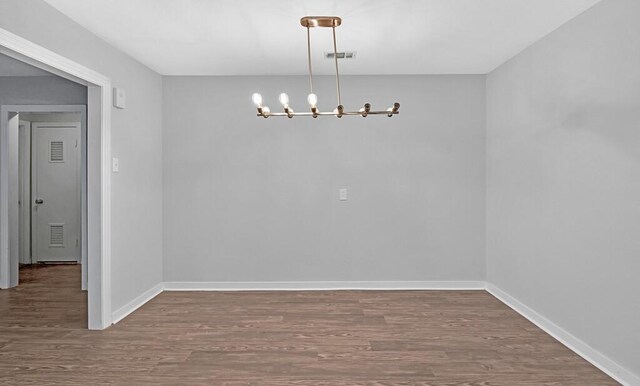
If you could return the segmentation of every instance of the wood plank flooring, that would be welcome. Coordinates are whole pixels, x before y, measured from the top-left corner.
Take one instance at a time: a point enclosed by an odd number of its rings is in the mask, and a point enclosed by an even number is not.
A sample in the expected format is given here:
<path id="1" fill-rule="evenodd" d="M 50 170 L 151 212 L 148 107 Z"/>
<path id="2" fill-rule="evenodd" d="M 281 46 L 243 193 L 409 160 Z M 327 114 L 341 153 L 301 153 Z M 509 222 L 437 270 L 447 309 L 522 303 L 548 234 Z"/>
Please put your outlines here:
<path id="1" fill-rule="evenodd" d="M 0 384 L 62 384 L 69 385 L 110 384 L 200 384 L 234 386 L 253 385 L 616 385 L 613 380 L 484 291 L 330 291 L 308 292 L 165 292 L 116 325 L 104 331 L 86 331 L 86 295 L 80 291 L 80 266 L 46 266 L 21 269 L 21 285 L 14 289 L 0 291 Z"/>

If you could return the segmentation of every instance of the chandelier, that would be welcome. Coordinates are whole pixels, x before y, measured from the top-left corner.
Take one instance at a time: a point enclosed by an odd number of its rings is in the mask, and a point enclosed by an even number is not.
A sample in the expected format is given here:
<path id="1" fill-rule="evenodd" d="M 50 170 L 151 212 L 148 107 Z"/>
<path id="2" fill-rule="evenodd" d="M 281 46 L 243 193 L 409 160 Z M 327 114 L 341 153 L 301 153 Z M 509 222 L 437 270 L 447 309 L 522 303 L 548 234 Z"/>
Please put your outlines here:
<path id="1" fill-rule="evenodd" d="M 300 20 L 300 24 L 307 29 L 307 50 L 310 93 L 306 99 L 310 107 L 310 111 L 302 112 L 295 112 L 289 103 L 289 96 L 285 93 L 279 94 L 279 100 L 283 107 L 284 112 L 271 112 L 268 106 L 264 105 L 262 96 L 258 93 L 252 94 L 252 100 L 257 109 L 257 115 L 266 118 L 273 116 L 285 116 L 289 118 L 296 116 L 311 116 L 316 119 L 319 116 L 335 116 L 339 118 L 346 115 L 358 115 L 364 117 L 371 115 L 386 115 L 389 117 L 399 113 L 400 104 L 396 102 L 393 106 L 385 110 L 376 111 L 371 109 L 370 103 L 365 103 L 364 106 L 357 111 L 345 111 L 341 100 L 337 45 L 335 28 L 341 25 L 341 18 L 334 16 L 305 16 Z M 332 28 L 333 34 L 333 56 L 335 63 L 337 106 L 332 112 L 323 112 L 318 109 L 318 97 L 313 91 L 313 77 L 311 59 L 310 29 L 315 27 Z"/>

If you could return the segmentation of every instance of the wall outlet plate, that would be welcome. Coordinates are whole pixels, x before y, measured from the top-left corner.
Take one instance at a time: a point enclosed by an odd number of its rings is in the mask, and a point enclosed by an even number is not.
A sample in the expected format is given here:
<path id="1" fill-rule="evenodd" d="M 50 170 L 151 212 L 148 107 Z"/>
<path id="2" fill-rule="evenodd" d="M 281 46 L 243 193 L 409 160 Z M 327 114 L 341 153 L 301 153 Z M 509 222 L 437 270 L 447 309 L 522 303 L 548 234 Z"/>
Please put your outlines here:
<path id="1" fill-rule="evenodd" d="M 339 189 L 339 197 L 340 201 L 347 201 L 348 197 L 348 193 L 347 188 L 343 188 Z"/>

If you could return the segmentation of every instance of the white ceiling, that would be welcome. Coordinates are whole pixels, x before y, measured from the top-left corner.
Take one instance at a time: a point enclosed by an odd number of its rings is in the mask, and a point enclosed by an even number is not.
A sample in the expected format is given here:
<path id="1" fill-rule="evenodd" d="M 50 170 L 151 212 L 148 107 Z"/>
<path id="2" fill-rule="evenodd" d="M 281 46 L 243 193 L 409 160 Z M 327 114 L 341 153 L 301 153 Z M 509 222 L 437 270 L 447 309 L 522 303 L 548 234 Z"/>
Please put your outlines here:
<path id="1" fill-rule="evenodd" d="M 31 76 L 52 76 L 53 74 L 37 68 L 20 61 L 14 59 L 10 57 L 0 53 L 0 77 L 4 77 Z"/>
<path id="2" fill-rule="evenodd" d="M 338 51 L 357 51 L 357 59 L 341 62 L 341 74 L 480 74 L 487 73 L 519 52 L 599 1 L 593 0 L 289 0 L 44 0 L 114 46 L 164 75 L 279 75 L 306 74 L 306 30 L 298 24 L 300 17 L 307 15 L 336 15 L 343 18 L 343 25 L 337 29 Z M 332 73 L 332 61 L 319 57 L 332 50 L 331 31 L 327 29 L 311 30 L 315 73 Z"/>

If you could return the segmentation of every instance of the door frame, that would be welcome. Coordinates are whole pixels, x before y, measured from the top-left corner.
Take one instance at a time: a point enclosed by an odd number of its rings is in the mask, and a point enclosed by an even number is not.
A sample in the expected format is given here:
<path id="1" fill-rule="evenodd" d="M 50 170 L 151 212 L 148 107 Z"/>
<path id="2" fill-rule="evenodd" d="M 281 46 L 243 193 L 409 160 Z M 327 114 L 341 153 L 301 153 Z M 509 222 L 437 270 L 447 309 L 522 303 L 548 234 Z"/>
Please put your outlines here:
<path id="1" fill-rule="evenodd" d="M 111 157 L 111 105 L 112 93 L 110 78 L 8 31 L 0 27 L 0 52 L 11 57 L 88 87 L 87 120 L 87 254 L 88 325 L 88 329 L 104 329 L 112 324 L 111 303 L 111 189 L 110 161 Z M 11 264 L 9 253 L 8 214 L 8 153 L 7 142 L 9 110 L 3 105 L 0 109 L 0 288 L 8 288 L 17 285 L 18 273 L 18 264 Z"/>
<path id="2" fill-rule="evenodd" d="M 23 264 L 27 263 L 32 264 L 31 253 L 31 242 L 30 238 L 31 232 L 31 211 L 25 209 L 26 203 L 31 203 L 31 172 L 30 168 L 31 162 L 31 124 L 30 122 L 19 119 L 18 126 L 18 144 L 19 148 L 18 152 L 19 162 L 18 160 L 19 202 L 19 224 L 20 228 L 19 233 L 19 262 Z M 23 123 L 28 123 L 28 127 L 24 127 L 22 131 Z M 28 261 L 24 258 L 28 255 Z M 23 236 L 29 235 L 28 239 Z"/>

